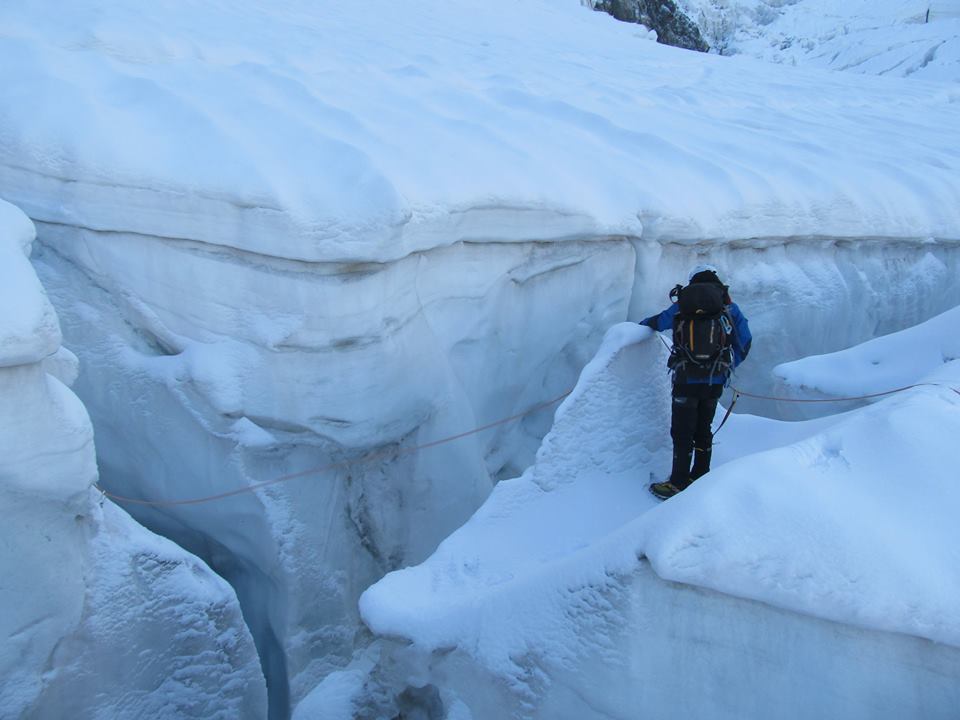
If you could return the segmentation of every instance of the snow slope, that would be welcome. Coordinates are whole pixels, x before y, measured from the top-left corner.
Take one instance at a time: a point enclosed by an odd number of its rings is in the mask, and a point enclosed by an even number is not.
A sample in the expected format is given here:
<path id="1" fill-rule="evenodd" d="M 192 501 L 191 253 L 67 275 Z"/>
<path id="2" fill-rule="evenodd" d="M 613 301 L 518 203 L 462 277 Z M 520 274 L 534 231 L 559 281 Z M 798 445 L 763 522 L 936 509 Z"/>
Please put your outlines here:
<path id="1" fill-rule="evenodd" d="M 198 560 L 166 540 L 151 534 L 91 488 L 97 477 L 91 424 L 80 400 L 48 368 L 70 381 L 70 354 L 58 353 L 60 333 L 56 315 L 27 258 L 34 234 L 29 220 L 11 205 L 0 200 L 0 305 L 6 310 L 0 321 L 0 482 L 0 504 L 5 516 L 0 531 L 0 638 L 0 718 L 115 717 L 256 718 L 265 716 L 265 690 L 255 651 L 232 590 Z"/>
<path id="2" fill-rule="evenodd" d="M 725 449 L 713 471 L 676 499 L 657 505 L 644 486 L 668 471 L 668 393 L 651 370 L 665 352 L 646 329 L 627 325 L 612 328 L 596 358 L 585 369 L 576 392 L 562 405 L 534 465 L 522 477 L 499 484 L 485 505 L 424 564 L 390 574 L 361 597 L 363 619 L 381 636 L 401 641 L 386 657 L 404 657 L 398 682 L 432 683 L 470 705 L 475 717 L 635 717 L 639 710 L 658 718 L 681 712 L 714 717 L 951 717 L 960 699 L 960 618 L 955 601 L 960 585 L 957 514 L 960 504 L 953 459 L 942 451 L 960 431 L 960 392 L 938 387 L 918 389 L 842 416 L 795 424 L 734 416 L 718 437 L 718 448 L 739 447 L 739 457 Z M 960 363 L 945 364 L 935 378 L 960 388 Z"/>

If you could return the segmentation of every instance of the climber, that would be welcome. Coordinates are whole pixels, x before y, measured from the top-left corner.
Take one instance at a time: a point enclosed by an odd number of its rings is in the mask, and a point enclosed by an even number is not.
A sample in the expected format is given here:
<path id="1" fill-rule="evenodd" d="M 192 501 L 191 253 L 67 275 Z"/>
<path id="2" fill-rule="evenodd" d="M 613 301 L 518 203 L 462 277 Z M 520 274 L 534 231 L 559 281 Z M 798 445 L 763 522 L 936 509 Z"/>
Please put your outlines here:
<path id="1" fill-rule="evenodd" d="M 672 305 L 661 313 L 647 318 L 639 323 L 658 331 L 673 330 L 673 347 L 668 363 L 673 378 L 671 433 L 673 444 L 673 458 L 671 474 L 667 481 L 653 483 L 650 487 L 651 493 L 664 500 L 684 490 L 694 481 L 709 471 L 713 436 L 711 426 L 719 399 L 732 371 L 745 359 L 750 349 L 752 339 L 747 320 L 737 305 L 731 301 L 727 287 L 719 279 L 716 268 L 711 265 L 700 265 L 691 270 L 687 287 L 676 286 L 670 293 Z"/>

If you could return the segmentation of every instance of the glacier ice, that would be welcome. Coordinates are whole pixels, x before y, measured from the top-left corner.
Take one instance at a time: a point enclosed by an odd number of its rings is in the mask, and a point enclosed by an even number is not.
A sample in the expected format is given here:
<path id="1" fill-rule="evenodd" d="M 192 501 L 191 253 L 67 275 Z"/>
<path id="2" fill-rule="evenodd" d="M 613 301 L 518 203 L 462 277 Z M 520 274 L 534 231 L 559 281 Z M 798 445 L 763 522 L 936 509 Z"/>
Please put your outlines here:
<path id="1" fill-rule="evenodd" d="M 256 654 L 233 590 L 199 561 L 169 541 L 151 534 L 92 488 L 97 476 L 91 423 L 80 400 L 49 370 L 70 381 L 76 359 L 61 347 L 57 317 L 27 258 L 34 230 L 24 214 L 0 200 L 0 299 L 5 310 L 0 327 L 0 505 L 5 513 L 0 538 L 3 581 L 0 585 L 0 637 L 4 638 L 0 659 L 0 716 L 8 718 L 92 717 L 264 718 L 267 698 Z"/>
<path id="2" fill-rule="evenodd" d="M 915 324 L 960 303 L 960 197 L 957 184 L 960 108 L 950 87 L 686 55 L 637 38 L 635 30 L 580 7 L 546 0 L 359 5 L 292 0 L 278 10 L 256 2 L 159 4 L 85 1 L 0 7 L 0 56 L 8 75 L 0 91 L 0 192 L 25 208 L 38 224 L 41 242 L 33 257 L 82 365 L 75 387 L 93 416 L 103 483 L 113 492 L 143 500 L 182 500 L 217 494 L 334 463 L 339 468 L 203 505 L 129 508 L 139 520 L 201 556 L 235 586 L 271 684 L 271 703 L 279 717 L 333 672 L 332 686 L 350 685 L 354 652 L 369 642 L 355 607 L 360 592 L 386 572 L 424 559 L 481 504 L 496 479 L 517 475 L 531 460 L 551 420 L 545 411 L 452 445 L 414 453 L 418 445 L 516 413 L 568 390 L 611 324 L 657 310 L 691 265 L 708 257 L 719 266 L 763 339 L 738 381 L 755 391 L 771 388 L 766 371 L 782 361 L 833 350 Z M 64 355 L 46 364 L 69 375 L 72 362 Z"/>

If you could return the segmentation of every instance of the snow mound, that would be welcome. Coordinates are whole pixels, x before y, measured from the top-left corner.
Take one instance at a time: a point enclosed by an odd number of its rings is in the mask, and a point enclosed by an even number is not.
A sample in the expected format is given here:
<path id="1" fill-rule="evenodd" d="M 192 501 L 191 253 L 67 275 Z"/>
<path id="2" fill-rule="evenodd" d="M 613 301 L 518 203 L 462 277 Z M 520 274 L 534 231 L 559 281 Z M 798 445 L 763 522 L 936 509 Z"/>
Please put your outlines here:
<path id="1" fill-rule="evenodd" d="M 876 338 L 855 347 L 828 354 L 813 356 L 776 366 L 773 373 L 789 387 L 815 389 L 828 397 L 857 396 L 882 392 L 920 382 L 928 375 L 960 358 L 960 307 L 956 307 L 912 328 Z M 946 377 L 952 376 L 952 371 L 946 370 Z"/>
<path id="2" fill-rule="evenodd" d="M 960 647 L 960 609 L 954 599 L 960 588 L 958 557 L 960 494 L 951 457 L 943 451 L 960 432 L 960 393 L 947 387 L 923 387 L 849 413 L 830 426 L 780 448 L 749 455 L 719 467 L 689 492 L 645 517 L 641 549 L 661 577 L 704 587 L 849 624 L 918 636 Z M 955 362 L 928 378 L 960 387 L 960 363 Z"/>
<path id="3" fill-rule="evenodd" d="M 541 702 L 552 678 L 576 667 L 578 659 L 592 654 L 609 658 L 625 633 L 635 633 L 641 646 L 650 620 L 625 629 L 615 618 L 624 592 L 644 574 L 645 558 L 659 577 L 850 626 L 913 635 L 960 648 L 960 567 L 958 563 L 960 495 L 952 457 L 942 452 L 960 432 L 960 395 L 947 388 L 922 388 L 840 416 L 795 424 L 734 415 L 719 436 L 716 468 L 675 499 L 658 505 L 646 491 L 647 482 L 665 475 L 669 466 L 668 393 L 661 371 L 662 349 L 643 329 L 621 325 L 611 329 L 597 358 L 584 372 L 577 390 L 562 406 L 533 467 L 517 479 L 499 484 L 485 505 L 422 565 L 391 573 L 361 596 L 363 620 L 380 635 L 412 642 L 412 647 L 444 656 L 453 650 L 531 704 Z M 960 362 L 952 362 L 934 377 L 960 385 Z"/>
<path id="4" fill-rule="evenodd" d="M 32 235 L 25 217 L 0 201 L 0 297 L 6 312 L 0 320 L 0 505 L 5 513 L 0 536 L 0 606 L 5 610 L 0 617 L 0 714 L 4 717 L 119 717 L 256 718 L 265 716 L 265 687 L 253 645 L 232 589 L 198 560 L 172 543 L 148 532 L 115 506 L 101 499 L 92 487 L 97 478 L 91 423 L 81 402 L 51 371 L 68 379 L 75 374 L 76 357 L 59 348 L 59 326 L 48 299 L 26 257 Z"/>

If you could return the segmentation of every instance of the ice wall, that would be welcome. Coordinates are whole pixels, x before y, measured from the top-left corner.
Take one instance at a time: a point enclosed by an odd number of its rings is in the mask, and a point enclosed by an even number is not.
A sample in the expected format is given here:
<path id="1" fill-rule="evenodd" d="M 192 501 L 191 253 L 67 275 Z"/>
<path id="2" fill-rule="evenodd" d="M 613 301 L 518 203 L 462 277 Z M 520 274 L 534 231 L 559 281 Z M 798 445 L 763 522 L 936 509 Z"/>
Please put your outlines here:
<path id="1" fill-rule="evenodd" d="M 959 656 L 958 648 L 900 634 L 873 631 L 780 610 L 769 605 L 663 580 L 641 559 L 631 573 L 610 579 L 614 587 L 601 588 L 589 596 L 586 589 L 571 589 L 571 605 L 565 620 L 579 624 L 585 637 L 574 658 L 555 662 L 548 653 L 520 649 L 510 662 L 511 677 L 477 664 L 466 647 L 444 648 L 432 654 L 399 640 L 385 640 L 379 659 L 384 671 L 338 688 L 340 714 L 298 715 L 336 720 L 381 718 L 398 707 L 397 697 L 437 698 L 413 706 L 428 718 L 427 709 L 440 707 L 459 720 L 514 717 L 544 720 L 630 720 L 639 716 L 664 719 L 682 716 L 739 720 L 746 717 L 796 720 L 813 717 L 859 720 L 917 718 L 955 718 Z"/>
<path id="2" fill-rule="evenodd" d="M 254 650 L 233 591 L 198 560 L 171 543 L 148 532 L 92 488 L 97 476 L 91 423 L 80 400 L 51 371 L 69 383 L 76 374 L 76 359 L 61 349 L 57 317 L 27 258 L 34 235 L 30 221 L 11 205 L 0 201 L 0 307 L 6 309 L 0 327 L 0 497 L 3 510 L 0 597 L 0 635 L 3 639 L 0 655 L 0 717 L 43 718 L 68 715 L 95 718 L 130 716 L 209 718 L 257 718 L 265 716 L 265 690 Z"/>
<path id="3" fill-rule="evenodd" d="M 113 490 L 147 499 L 187 499 L 212 494 L 334 462 L 358 463 L 202 506 L 130 508 L 137 517 L 205 557 L 236 586 L 282 708 L 286 704 L 286 677 L 295 699 L 352 656 L 358 626 L 356 601 L 361 591 L 388 570 L 423 559 L 484 500 L 497 474 L 514 474 L 538 444 L 551 414 L 545 411 L 449 445 L 410 454 L 412 447 L 516 413 L 569 389 L 604 328 L 626 316 L 634 253 L 626 242 L 455 246 L 385 264 L 341 265 L 298 263 L 156 239 L 135 238 L 124 244 L 94 233 L 56 232 L 44 226 L 49 243 L 36 260 L 85 364 L 77 386 L 95 416 L 103 479 Z"/>

